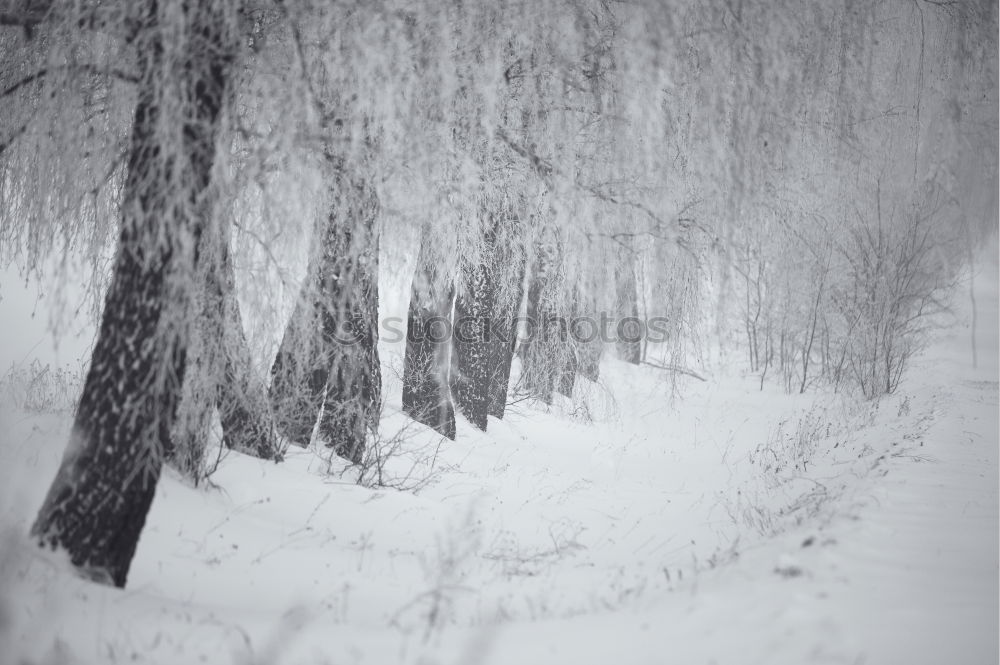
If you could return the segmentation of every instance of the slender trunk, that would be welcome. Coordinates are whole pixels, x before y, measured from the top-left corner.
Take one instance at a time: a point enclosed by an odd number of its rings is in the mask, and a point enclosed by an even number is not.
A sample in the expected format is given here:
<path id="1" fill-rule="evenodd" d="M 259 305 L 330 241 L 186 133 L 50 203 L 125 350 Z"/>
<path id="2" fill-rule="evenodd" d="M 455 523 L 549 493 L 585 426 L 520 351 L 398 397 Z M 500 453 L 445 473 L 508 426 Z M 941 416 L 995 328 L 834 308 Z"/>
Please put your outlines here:
<path id="1" fill-rule="evenodd" d="M 521 347 L 522 377 L 526 389 L 529 394 L 547 404 L 551 404 L 557 381 L 564 368 L 564 330 L 559 315 L 559 296 L 562 282 L 561 247 L 557 240 L 536 242 L 534 249 L 534 255 L 527 293 L 526 311 L 529 328 L 527 336 Z"/>
<path id="2" fill-rule="evenodd" d="M 523 292 L 523 287 L 519 287 L 516 301 L 508 307 L 502 308 L 491 333 L 492 372 L 490 381 L 489 396 L 487 411 L 489 415 L 502 419 L 505 413 L 509 389 L 510 373 L 517 340 L 516 318 Z M 523 262 L 521 272 L 523 276 Z"/>
<path id="3" fill-rule="evenodd" d="M 504 416 L 509 388 L 510 371 L 517 341 L 517 318 L 524 295 L 524 283 L 526 267 L 526 254 L 521 236 L 521 226 L 514 214 L 509 213 L 513 223 L 507 234 L 499 236 L 493 262 L 495 278 L 500 284 L 508 286 L 498 290 L 496 308 L 490 329 L 491 361 L 491 372 L 487 413 L 501 420 Z"/>
<path id="4" fill-rule="evenodd" d="M 972 368 L 978 368 L 978 362 L 976 334 L 977 324 L 977 304 L 975 294 L 975 257 L 973 251 L 973 245 L 970 230 L 966 226 L 967 240 L 966 244 L 970 278 L 969 279 L 969 297 L 971 308 L 970 342 L 972 359 Z"/>
<path id="5" fill-rule="evenodd" d="M 321 274 L 321 320 L 323 344 L 329 363 L 324 405 L 318 431 L 338 455 L 355 463 L 362 462 L 366 441 L 366 432 L 377 433 L 381 409 L 381 368 L 378 353 L 378 264 L 379 242 L 376 222 L 379 206 L 375 191 L 366 180 L 350 180 L 340 166 L 333 186 L 338 200 L 331 215 L 324 244 L 324 259 Z"/>
<path id="6" fill-rule="evenodd" d="M 825 350 L 825 362 L 824 375 L 828 377 L 834 373 L 834 352 L 835 354 L 833 333 L 830 329 L 830 324 L 824 318 Z"/>
<path id="7" fill-rule="evenodd" d="M 204 235 L 200 253 L 200 287 L 192 314 L 192 333 L 178 419 L 172 434 L 173 446 L 167 461 L 196 484 L 203 478 L 205 470 L 203 463 L 214 407 L 218 407 L 224 446 L 265 459 L 281 459 L 282 455 L 263 383 L 255 374 L 235 292 L 235 278 L 225 230 L 218 227 L 216 234 Z"/>
<path id="8" fill-rule="evenodd" d="M 755 313 L 753 318 L 751 327 L 752 331 L 752 344 L 753 370 L 759 369 L 761 361 L 760 359 L 759 338 L 759 323 L 762 310 L 762 304 L 763 300 L 762 287 L 764 265 L 762 259 L 758 264 L 757 278 L 754 282 L 755 290 Z"/>
<path id="9" fill-rule="evenodd" d="M 573 319 L 577 318 L 579 311 L 579 289 L 573 289 L 568 309 L 570 316 L 570 322 L 559 330 L 560 339 L 563 350 L 563 361 L 556 389 L 559 393 L 572 399 L 576 375 L 578 368 L 577 345 L 572 334 L 571 323 Z"/>
<path id="10" fill-rule="evenodd" d="M 574 323 L 574 332 L 573 336 L 578 352 L 578 363 L 577 368 L 580 374 L 590 380 L 596 382 L 600 377 L 600 363 L 604 348 L 598 321 L 600 317 L 596 299 L 592 296 L 587 296 L 583 298 L 588 304 L 579 311 L 581 315 Z"/>
<path id="11" fill-rule="evenodd" d="M 770 367 L 773 354 L 772 323 L 772 317 L 768 315 L 765 330 L 766 334 L 764 342 L 765 349 L 765 355 L 760 376 L 760 386 L 759 388 L 762 392 L 767 374 Z"/>
<path id="12" fill-rule="evenodd" d="M 637 266 L 639 277 L 638 284 L 639 292 L 641 293 L 642 313 L 643 320 L 648 322 L 650 318 L 645 272 L 645 260 Z M 648 353 L 648 335 L 643 334 L 641 342 L 641 361 L 646 361 Z"/>
<path id="13" fill-rule="evenodd" d="M 413 280 L 408 315 L 402 398 L 403 411 L 415 420 L 432 428 L 447 438 L 454 440 L 456 436 L 455 414 L 449 387 L 450 353 L 449 334 L 452 330 L 453 288 L 442 286 L 437 266 L 433 264 L 429 244 L 431 240 L 426 234 L 421 243 L 418 264 Z"/>
<path id="14" fill-rule="evenodd" d="M 283 454 L 269 405 L 264 384 L 256 372 L 247 340 L 235 288 L 235 274 L 228 247 L 225 242 L 220 249 L 220 271 L 214 285 L 220 311 L 220 338 L 223 344 L 223 370 L 216 395 L 225 446 L 263 459 L 280 460 Z"/>
<path id="15" fill-rule="evenodd" d="M 366 180 L 349 178 L 345 165 L 334 159 L 330 191 L 334 201 L 328 215 L 318 230 L 320 251 L 312 257 L 300 295 L 272 367 L 272 380 L 269 395 L 279 432 L 296 445 L 307 446 L 319 421 L 319 434 L 337 454 L 357 464 L 363 456 L 367 431 L 376 432 L 381 408 L 381 368 L 377 350 L 378 272 L 377 196 Z"/>
<path id="16" fill-rule="evenodd" d="M 816 332 L 821 299 L 826 275 L 824 273 L 820 280 L 816 295 L 812 308 L 812 319 L 806 343 L 803 349 L 802 368 L 802 378 L 799 391 L 802 395 L 805 391 L 807 384 L 808 371 Z"/>
<path id="17" fill-rule="evenodd" d="M 141 81 L 130 141 L 118 250 L 96 342 L 64 458 L 31 531 L 44 546 L 65 548 L 74 566 L 93 580 L 124 586 L 170 441 L 185 370 L 188 335 L 186 320 L 196 283 L 197 248 L 208 221 L 210 177 L 229 68 L 238 44 L 226 30 L 233 21 L 210 5 L 186 5 L 175 13 L 159 15 L 155 1 L 147 4 L 148 20 L 135 44 Z M 180 23 L 169 31 L 183 33 L 184 49 L 165 39 L 163 19 Z M 168 113 L 160 111 L 165 100 L 176 106 Z"/>
<path id="18" fill-rule="evenodd" d="M 618 338 L 617 346 L 619 357 L 623 360 L 636 365 L 641 364 L 641 338 L 633 327 L 641 324 L 639 317 L 635 264 L 635 255 L 630 251 L 621 254 L 616 275 L 618 302 L 618 324 L 617 328 Z"/>
<path id="19" fill-rule="evenodd" d="M 490 338 L 490 318 L 496 307 L 497 288 L 485 263 L 467 265 L 460 272 L 462 285 L 455 301 L 451 364 L 451 388 L 457 409 L 475 426 L 482 431 L 486 431 L 490 394 L 493 349 Z"/>
<path id="20" fill-rule="evenodd" d="M 278 432 L 291 443 L 303 447 L 308 446 L 322 405 L 323 393 L 327 381 L 328 365 L 321 345 L 319 309 L 314 297 L 315 285 L 310 276 L 315 274 L 315 270 L 311 265 L 295 307 L 284 332 L 278 352 L 272 365 L 269 399 Z"/>
<path id="21" fill-rule="evenodd" d="M 211 428 L 216 379 L 219 372 L 219 342 L 211 318 L 212 308 L 207 304 L 208 296 L 205 290 L 205 278 L 202 273 L 199 277 L 199 287 L 193 297 L 190 310 L 187 315 L 190 319 L 190 333 L 185 356 L 186 362 L 175 419 L 170 435 L 170 446 L 165 450 L 164 461 L 196 485 L 205 477 L 204 457 Z M 206 263 L 206 248 L 202 247 L 200 253 L 201 262 Z"/>
<path id="22" fill-rule="evenodd" d="M 750 313 L 751 309 L 750 300 L 750 281 L 748 275 L 744 275 L 745 287 L 745 301 L 744 324 L 747 339 L 749 360 L 751 373 L 757 371 L 757 368 L 754 356 L 754 349 L 753 334 L 751 328 L 751 320 Z"/>
<path id="23" fill-rule="evenodd" d="M 451 386 L 457 408 L 477 427 L 485 431 L 489 414 L 501 418 L 505 412 L 511 362 L 516 338 L 515 319 L 520 303 L 524 271 L 524 255 L 520 238 L 521 228 L 515 212 L 508 210 L 501 213 L 485 213 L 483 219 L 482 256 L 477 264 L 464 266 L 461 272 L 462 285 L 455 303 L 455 323 L 453 336 Z"/>

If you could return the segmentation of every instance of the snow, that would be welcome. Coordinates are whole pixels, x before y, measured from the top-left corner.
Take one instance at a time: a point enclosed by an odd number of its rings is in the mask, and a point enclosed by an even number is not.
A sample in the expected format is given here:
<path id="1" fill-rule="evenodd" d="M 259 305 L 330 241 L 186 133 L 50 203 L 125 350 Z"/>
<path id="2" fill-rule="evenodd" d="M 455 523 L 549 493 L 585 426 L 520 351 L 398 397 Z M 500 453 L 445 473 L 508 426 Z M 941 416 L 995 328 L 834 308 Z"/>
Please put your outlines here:
<path id="1" fill-rule="evenodd" d="M 675 398 L 662 370 L 603 360 L 603 386 L 579 379 L 576 396 L 549 409 L 520 402 L 483 434 L 459 418 L 457 442 L 442 441 L 400 415 L 400 344 L 383 348 L 387 402 L 382 431 L 399 432 L 402 452 L 386 464 L 389 475 L 430 481 L 411 491 L 357 485 L 356 471 L 325 460 L 325 451 L 294 451 L 279 465 L 225 452 L 209 487 L 191 488 L 168 470 L 162 478 L 124 591 L 79 580 L 59 554 L 37 550 L 26 535 L 68 441 L 69 416 L 4 410 L 0 424 L 0 662 L 21 663 L 574 663 L 990 663 L 998 658 L 998 274 L 995 255 L 976 272 L 978 367 L 971 367 L 968 294 L 957 294 L 953 319 L 914 360 L 897 393 L 874 406 L 826 394 L 787 396 L 753 378 L 719 370 L 704 383 L 685 377 Z"/>

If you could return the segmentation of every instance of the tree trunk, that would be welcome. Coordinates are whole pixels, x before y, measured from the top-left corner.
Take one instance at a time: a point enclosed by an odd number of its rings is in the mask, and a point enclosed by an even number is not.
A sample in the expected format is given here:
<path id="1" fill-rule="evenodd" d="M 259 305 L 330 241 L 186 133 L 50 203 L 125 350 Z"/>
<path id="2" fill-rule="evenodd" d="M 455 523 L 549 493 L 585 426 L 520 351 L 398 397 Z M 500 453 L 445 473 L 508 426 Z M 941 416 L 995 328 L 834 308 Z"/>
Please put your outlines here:
<path id="1" fill-rule="evenodd" d="M 216 379 L 219 370 L 218 355 L 218 340 L 208 332 L 208 308 L 205 302 L 204 284 L 201 283 L 189 313 L 190 321 L 190 334 L 186 350 L 186 362 L 176 416 L 170 435 L 170 446 L 165 450 L 164 461 L 196 485 L 205 477 L 205 459 L 206 443 L 211 429 Z M 200 256 L 204 260 L 204 251 Z"/>
<path id="2" fill-rule="evenodd" d="M 521 347 L 522 367 L 522 379 L 528 393 L 547 404 L 551 404 L 553 393 L 567 364 L 566 322 L 564 317 L 560 317 L 560 298 L 563 281 L 561 247 L 557 240 L 536 242 L 530 280 L 528 285 L 527 304 L 528 334 Z"/>
<path id="3" fill-rule="evenodd" d="M 465 265 L 460 272 L 462 285 L 455 301 L 450 380 L 452 393 L 457 409 L 475 426 L 484 432 L 487 427 L 487 417 L 490 394 L 493 347 L 490 338 L 490 318 L 496 308 L 497 288 L 491 277 L 487 263 L 481 262 L 477 265 Z M 490 252 L 493 248 L 486 248 L 484 252 Z"/>
<path id="4" fill-rule="evenodd" d="M 220 273 L 214 281 L 215 293 L 220 313 L 219 337 L 223 344 L 223 372 L 217 387 L 216 396 L 225 446 L 260 458 L 278 461 L 283 458 L 283 451 L 278 438 L 264 384 L 255 371 L 235 290 L 235 274 L 228 246 L 224 243 L 220 249 Z"/>
<path id="5" fill-rule="evenodd" d="M 635 255 L 630 251 L 622 252 L 616 272 L 617 296 L 618 301 L 617 344 L 618 355 L 623 360 L 636 365 L 641 364 L 641 336 L 632 326 L 642 326 L 639 317 L 638 298 L 635 265 Z"/>
<path id="6" fill-rule="evenodd" d="M 376 224 L 379 202 L 370 184 L 362 178 L 350 178 L 343 163 L 333 159 L 331 191 L 334 204 L 320 231 L 320 252 L 312 259 L 298 300 L 272 368 L 272 380 L 269 396 L 279 431 L 292 442 L 307 447 L 318 420 L 320 434 L 339 456 L 359 464 L 364 456 L 366 431 L 376 432 L 381 409 L 381 368 L 377 350 L 378 302 L 378 238 Z"/>
<path id="7" fill-rule="evenodd" d="M 225 28 L 235 22 L 208 4 L 193 4 L 161 17 L 153 1 L 147 4 L 148 19 L 136 41 L 140 81 L 129 150 L 118 251 L 95 345 L 64 458 L 31 532 L 44 546 L 65 548 L 74 566 L 89 578 L 123 587 L 170 442 L 184 374 L 188 333 L 185 319 L 195 289 L 198 241 L 208 223 L 210 177 L 229 67 L 239 43 Z M 169 26 L 172 40 L 165 39 L 164 17 L 181 25 Z M 168 98 L 175 107 L 167 113 L 160 104 Z M 179 31 L 184 38 L 181 46 L 175 38 Z"/>
<path id="8" fill-rule="evenodd" d="M 592 381 L 597 382 L 600 377 L 600 362 L 604 348 L 600 322 L 601 316 L 597 299 L 591 290 L 588 294 L 588 285 L 585 281 L 585 285 L 578 295 L 578 301 L 580 305 L 572 327 L 574 344 L 577 351 L 577 369 L 581 375 Z"/>
<path id="9" fill-rule="evenodd" d="M 489 414 L 501 419 L 505 412 L 511 363 L 516 339 L 516 317 L 520 304 L 524 272 L 524 258 L 520 223 L 512 209 L 497 213 L 484 213 L 481 257 L 477 264 L 466 264 L 461 271 L 461 291 L 456 299 L 452 343 L 451 387 L 457 409 L 478 428 L 486 431 Z"/>
<path id="10" fill-rule="evenodd" d="M 291 443 L 303 447 L 308 447 L 321 408 L 328 372 L 328 365 L 321 342 L 319 309 L 315 297 L 315 280 L 310 278 L 317 272 L 311 265 L 295 306 L 284 332 L 280 346 L 271 369 L 271 382 L 268 395 L 278 432 Z"/>
<path id="11" fill-rule="evenodd" d="M 511 212 L 514 232 L 507 235 L 505 240 L 497 238 L 497 247 L 494 257 L 494 270 L 497 280 L 509 288 L 500 290 L 490 331 L 491 359 L 491 374 L 489 391 L 488 414 L 500 419 L 504 417 L 509 388 L 510 371 L 517 341 L 517 319 L 524 293 L 524 281 L 526 266 L 526 259 L 520 224 Z"/>
<path id="12" fill-rule="evenodd" d="M 178 418 L 172 433 L 172 450 L 166 461 L 197 484 L 205 475 L 204 456 L 211 429 L 212 407 L 218 407 L 224 446 L 264 459 L 281 460 L 282 454 L 263 383 L 255 374 L 235 291 L 235 277 L 228 246 L 228 235 L 221 227 L 216 234 L 203 236 L 199 254 L 201 267 L 198 290 L 192 313 L 192 334 L 188 350 L 187 363 Z"/>
<path id="13" fill-rule="evenodd" d="M 342 165 L 337 165 L 334 194 L 338 198 L 330 218 L 324 245 L 324 257 L 321 275 L 321 314 L 323 343 L 330 361 L 324 405 L 319 427 L 320 434 L 338 455 L 357 464 L 363 460 L 367 432 L 377 433 L 381 409 L 381 370 L 377 347 L 378 339 L 378 263 L 379 243 L 376 223 L 379 205 L 376 193 L 367 180 L 350 178 Z"/>
<path id="14" fill-rule="evenodd" d="M 563 360 L 556 389 L 561 394 L 567 397 L 572 398 L 578 366 L 577 349 L 576 341 L 571 329 L 572 321 L 579 316 L 579 291 L 575 288 L 572 293 L 568 309 L 570 320 L 559 332 Z"/>
<path id="15" fill-rule="evenodd" d="M 447 438 L 454 440 L 456 435 L 454 407 L 451 400 L 449 379 L 451 318 L 454 295 L 452 288 L 442 288 L 437 268 L 431 259 L 428 243 L 432 241 L 426 235 L 421 243 L 417 269 L 414 274 L 408 313 L 402 401 L 403 411 L 415 420 L 432 428 Z"/>

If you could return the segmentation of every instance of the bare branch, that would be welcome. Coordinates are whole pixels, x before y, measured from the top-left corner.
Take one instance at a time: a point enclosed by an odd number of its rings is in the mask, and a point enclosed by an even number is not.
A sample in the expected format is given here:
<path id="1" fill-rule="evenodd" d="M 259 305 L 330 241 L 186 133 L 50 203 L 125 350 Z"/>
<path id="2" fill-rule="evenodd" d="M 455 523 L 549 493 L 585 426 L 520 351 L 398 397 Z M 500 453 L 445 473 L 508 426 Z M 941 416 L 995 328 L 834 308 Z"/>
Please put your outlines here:
<path id="1" fill-rule="evenodd" d="M 648 365 L 662 370 L 679 373 L 690 376 L 704 382 L 708 380 L 692 370 L 676 365 L 671 364 L 669 365 L 664 365 L 648 361 L 642 361 L 642 364 Z"/>
<path id="2" fill-rule="evenodd" d="M 104 68 L 89 64 L 76 64 L 43 68 L 24 77 L 0 92 L 0 97 L 4 97 L 12 94 L 23 87 L 37 81 L 54 72 L 63 71 L 85 73 L 104 76 L 130 83 L 138 83 L 138 77 L 123 70 L 111 68 Z"/>

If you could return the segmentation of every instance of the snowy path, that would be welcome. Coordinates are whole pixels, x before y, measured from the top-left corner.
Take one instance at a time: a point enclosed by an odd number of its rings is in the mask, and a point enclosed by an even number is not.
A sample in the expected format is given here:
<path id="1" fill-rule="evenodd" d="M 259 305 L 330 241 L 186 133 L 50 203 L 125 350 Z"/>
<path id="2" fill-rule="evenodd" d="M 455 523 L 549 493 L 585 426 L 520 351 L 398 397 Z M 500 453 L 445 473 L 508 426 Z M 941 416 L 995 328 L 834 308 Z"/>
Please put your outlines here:
<path id="1" fill-rule="evenodd" d="M 964 430 L 969 419 L 952 415 L 928 431 L 928 458 L 902 457 L 872 492 L 877 508 L 865 511 L 856 527 L 843 529 L 837 554 L 817 561 L 828 597 L 823 601 L 838 610 L 825 612 L 833 621 L 851 631 L 859 652 L 858 662 L 961 663 L 997 663 L 997 437 L 995 427 L 991 438 Z M 955 401 L 972 401 L 973 390 L 959 390 Z M 996 400 L 995 386 L 984 393 Z M 945 405 L 960 412 L 965 404 Z"/>
<path id="2" fill-rule="evenodd" d="M 442 448 L 440 479 L 417 494 L 361 487 L 325 472 L 325 463 L 312 452 L 295 452 L 280 466 L 230 454 L 213 477 L 218 489 L 192 489 L 169 475 L 161 481 L 125 591 L 97 587 L 74 578 L 59 559 L 39 552 L 24 536 L 65 446 L 68 417 L 17 414 L 0 426 L 0 536 L 0 663 L 222 663 L 272 665 L 347 663 L 443 665 L 730 664 L 964 664 L 997 663 L 998 517 L 998 268 L 993 264 L 977 278 L 979 369 L 971 368 L 964 302 L 956 307 L 957 326 L 941 331 L 908 372 L 898 393 L 876 409 L 845 411 L 833 399 L 760 392 L 754 381 L 736 377 L 686 385 L 684 400 L 670 405 L 658 373 L 611 362 L 605 366 L 617 406 L 596 390 L 588 405 L 613 415 L 589 424 L 566 412 L 521 408 L 483 434 L 460 422 L 460 441 Z M 769 446 L 785 457 L 802 430 L 813 438 L 808 467 L 767 468 Z M 405 422 L 390 413 L 388 429 Z M 409 443 L 434 442 L 421 433 Z"/>
<path id="3" fill-rule="evenodd" d="M 997 271 L 994 265 L 979 277 L 979 370 L 971 367 L 967 330 L 947 330 L 915 364 L 902 390 L 915 414 L 923 401 L 928 410 L 908 432 L 886 430 L 888 457 L 875 473 L 877 480 L 861 484 L 860 492 L 836 505 L 839 516 L 819 531 L 808 525 L 748 550 L 734 563 L 704 574 L 668 597 L 615 616 L 589 617 L 557 630 L 529 625 L 510 627 L 496 635 L 484 663 L 666 663 L 745 664 L 812 663 L 936 665 L 946 663 L 969 665 L 998 663 L 998 440 L 997 352 L 998 348 Z"/>

